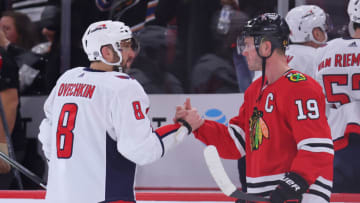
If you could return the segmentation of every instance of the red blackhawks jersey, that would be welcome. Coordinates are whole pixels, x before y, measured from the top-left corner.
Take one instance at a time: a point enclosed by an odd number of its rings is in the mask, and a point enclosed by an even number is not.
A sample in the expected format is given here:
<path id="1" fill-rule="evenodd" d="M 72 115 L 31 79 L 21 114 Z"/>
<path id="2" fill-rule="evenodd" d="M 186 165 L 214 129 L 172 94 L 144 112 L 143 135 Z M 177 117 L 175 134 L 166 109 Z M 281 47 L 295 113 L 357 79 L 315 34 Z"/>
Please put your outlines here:
<path id="1" fill-rule="evenodd" d="M 335 150 L 346 147 L 349 134 L 353 133 L 360 134 L 360 53 L 360 39 L 348 39 L 338 38 L 329 42 L 327 46 L 318 49 L 315 65 L 317 70 L 316 78 L 323 88 L 325 93 L 328 106 L 328 122 L 331 127 L 331 131 L 334 141 Z"/>
<path id="2" fill-rule="evenodd" d="M 333 172 L 333 144 L 325 114 L 325 97 L 319 84 L 312 78 L 297 71 L 290 70 L 276 81 L 264 87 L 261 93 L 261 77 L 253 82 L 244 94 L 244 102 L 239 111 L 239 115 L 231 119 L 228 127 L 216 122 L 207 120 L 195 133 L 196 138 L 208 145 L 215 145 L 221 157 L 227 159 L 238 159 L 246 154 L 246 178 L 248 192 L 267 197 L 278 186 L 278 180 L 282 179 L 285 173 L 290 171 L 299 174 L 309 183 L 310 187 L 307 193 L 303 195 L 303 202 L 329 202 L 331 193 Z"/>
<path id="3" fill-rule="evenodd" d="M 146 114 L 149 107 L 149 99 L 140 84 L 125 73 L 96 71 L 88 68 L 79 67 L 69 70 L 62 75 L 46 101 L 44 107 L 46 118 L 41 122 L 39 138 L 43 145 L 43 149 L 49 165 L 46 201 L 53 203 L 69 203 L 82 202 L 91 203 L 123 201 L 134 201 L 134 182 L 136 166 L 150 163 L 162 157 L 174 141 L 174 135 L 180 126 L 177 124 L 165 126 L 153 131 L 150 121 Z"/>

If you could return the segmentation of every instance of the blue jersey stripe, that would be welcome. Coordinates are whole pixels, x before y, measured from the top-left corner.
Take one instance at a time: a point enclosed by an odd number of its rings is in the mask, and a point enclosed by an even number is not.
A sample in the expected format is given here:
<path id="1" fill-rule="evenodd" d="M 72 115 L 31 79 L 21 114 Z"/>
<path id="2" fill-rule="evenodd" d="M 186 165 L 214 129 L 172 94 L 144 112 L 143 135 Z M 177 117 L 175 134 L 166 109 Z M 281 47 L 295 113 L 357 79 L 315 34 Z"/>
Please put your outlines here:
<path id="1" fill-rule="evenodd" d="M 120 154 L 117 150 L 117 145 L 115 141 L 107 134 L 106 139 L 106 169 L 105 192 L 105 202 L 120 200 L 127 201 L 135 201 L 134 194 L 134 180 L 135 176 L 136 164 L 130 161 Z"/>

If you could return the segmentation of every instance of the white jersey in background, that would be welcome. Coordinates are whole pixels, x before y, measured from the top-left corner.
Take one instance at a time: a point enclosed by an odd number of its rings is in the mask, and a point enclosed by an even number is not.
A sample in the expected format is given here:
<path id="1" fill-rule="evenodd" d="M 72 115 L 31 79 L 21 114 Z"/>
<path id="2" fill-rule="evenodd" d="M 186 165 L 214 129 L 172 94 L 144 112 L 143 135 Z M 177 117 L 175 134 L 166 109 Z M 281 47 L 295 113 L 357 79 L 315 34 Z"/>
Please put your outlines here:
<path id="1" fill-rule="evenodd" d="M 316 76 L 316 80 L 320 83 L 324 90 L 326 97 L 327 103 L 330 107 L 328 114 L 328 121 L 331 128 L 333 138 L 336 142 L 334 143 L 335 149 L 337 149 L 345 147 L 347 143 L 347 136 L 351 133 L 356 133 L 360 134 L 360 39 L 346 39 L 338 38 L 329 42 L 327 46 L 317 49 L 317 54 L 315 60 Z"/>
<path id="2" fill-rule="evenodd" d="M 315 48 L 308 46 L 297 44 L 290 44 L 287 49 L 285 54 L 286 56 L 289 67 L 295 70 L 299 71 L 308 75 L 312 77 L 313 78 L 315 78 L 315 69 L 313 65 L 314 64 L 313 60 L 315 56 L 316 48 Z"/>
<path id="3" fill-rule="evenodd" d="M 302 73 L 304 73 L 312 77 L 313 78 L 315 78 L 315 71 L 313 59 L 315 56 L 316 48 L 315 48 L 308 46 L 297 44 L 290 44 L 287 48 L 285 53 L 289 67 Z M 254 81 L 258 78 L 261 77 L 262 73 L 261 71 L 254 71 L 254 76 L 252 81 Z"/>
<path id="4" fill-rule="evenodd" d="M 174 134 L 181 125 L 176 124 L 165 126 L 153 131 L 146 113 L 149 109 L 149 100 L 143 89 L 139 83 L 124 73 L 96 71 L 89 68 L 79 67 L 65 72 L 60 78 L 45 103 L 44 107 L 46 118 L 41 122 L 39 138 L 43 145 L 43 149 L 48 160 L 49 167 L 46 199 L 52 203 L 58 202 L 65 203 L 87 203 L 110 202 L 115 200 L 134 201 L 134 183 L 136 164 L 142 165 L 153 162 L 163 156 L 166 151 L 175 140 Z"/>

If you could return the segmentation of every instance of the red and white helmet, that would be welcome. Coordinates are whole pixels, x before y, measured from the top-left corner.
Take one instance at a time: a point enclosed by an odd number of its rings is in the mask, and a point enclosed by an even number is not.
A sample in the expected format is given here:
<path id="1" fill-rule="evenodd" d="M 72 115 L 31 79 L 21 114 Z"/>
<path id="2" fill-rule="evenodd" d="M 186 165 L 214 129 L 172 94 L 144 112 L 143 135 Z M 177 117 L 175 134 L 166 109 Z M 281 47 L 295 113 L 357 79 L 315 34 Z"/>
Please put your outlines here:
<path id="1" fill-rule="evenodd" d="M 122 59 L 120 43 L 123 40 L 132 39 L 132 33 L 129 27 L 122 23 L 124 22 L 107 20 L 108 21 L 101 21 L 93 23 L 88 27 L 83 36 L 82 40 L 83 48 L 88 57 L 89 61 L 101 61 L 109 65 L 120 66 Z M 113 48 L 117 53 L 119 57 L 119 61 L 114 63 L 107 62 L 103 57 L 101 53 L 101 48 L 106 45 L 112 45 Z"/>
<path id="2" fill-rule="evenodd" d="M 327 14 L 320 7 L 313 5 L 303 5 L 294 8 L 290 10 L 287 14 L 285 19 L 289 26 L 291 32 L 289 38 L 294 43 L 302 43 L 312 41 L 318 44 L 322 44 L 326 43 L 327 39 L 327 33 L 326 33 L 328 25 L 327 24 Z M 319 27 L 324 33 L 326 38 L 323 42 L 317 41 L 314 37 L 312 33 L 313 29 Z"/>
<path id="3" fill-rule="evenodd" d="M 347 11 L 350 19 L 349 26 L 349 32 L 351 36 L 353 36 L 355 31 L 354 30 L 353 23 L 360 23 L 360 1 L 358 0 L 350 0 L 349 2 Z"/>

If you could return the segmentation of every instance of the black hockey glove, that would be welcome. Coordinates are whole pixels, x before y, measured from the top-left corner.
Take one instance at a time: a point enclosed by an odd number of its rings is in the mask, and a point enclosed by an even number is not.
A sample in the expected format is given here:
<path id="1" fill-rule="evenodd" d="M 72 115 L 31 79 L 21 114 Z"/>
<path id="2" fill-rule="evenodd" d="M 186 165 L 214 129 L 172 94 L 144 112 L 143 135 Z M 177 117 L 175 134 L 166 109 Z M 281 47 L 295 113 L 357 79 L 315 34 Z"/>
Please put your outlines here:
<path id="1" fill-rule="evenodd" d="M 283 202 L 290 203 L 301 202 L 302 194 L 306 192 L 309 186 L 305 179 L 301 177 L 301 176 L 293 172 L 288 172 L 285 176 L 280 182 L 276 189 L 271 193 L 271 203 L 285 203 Z"/>

